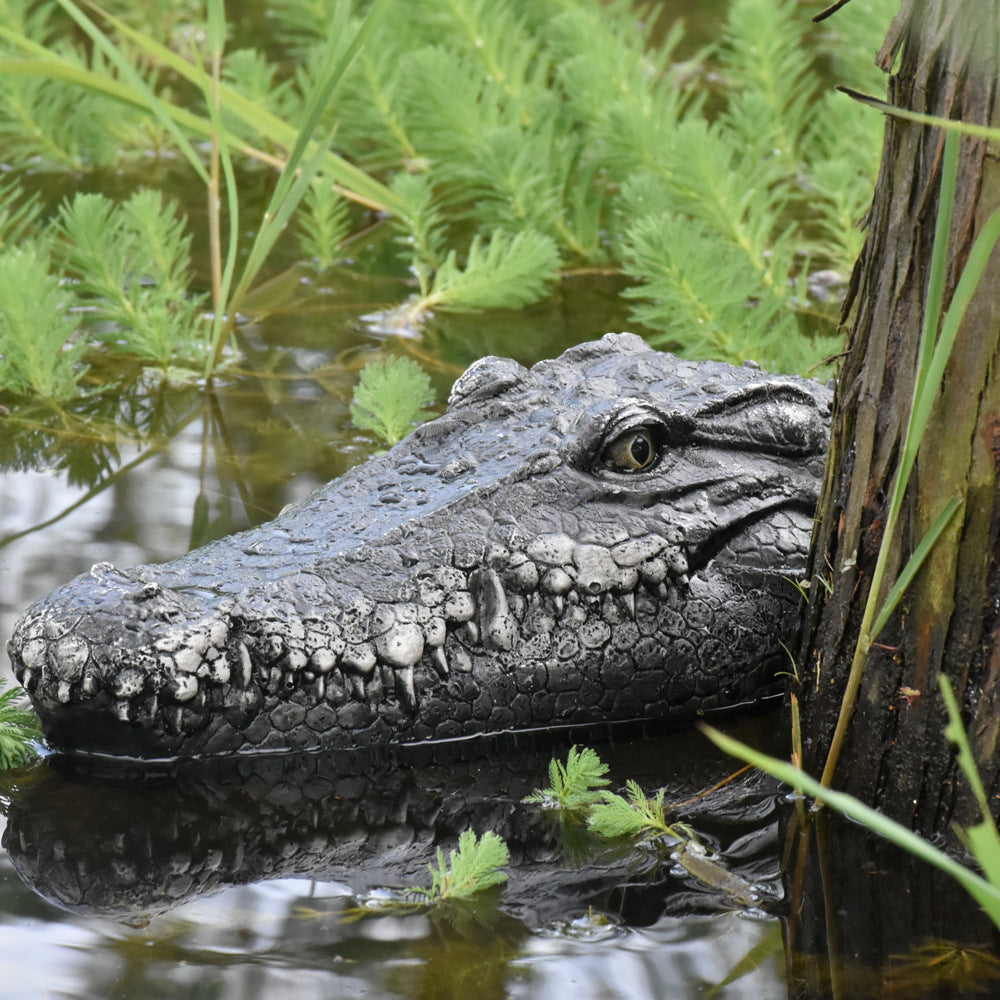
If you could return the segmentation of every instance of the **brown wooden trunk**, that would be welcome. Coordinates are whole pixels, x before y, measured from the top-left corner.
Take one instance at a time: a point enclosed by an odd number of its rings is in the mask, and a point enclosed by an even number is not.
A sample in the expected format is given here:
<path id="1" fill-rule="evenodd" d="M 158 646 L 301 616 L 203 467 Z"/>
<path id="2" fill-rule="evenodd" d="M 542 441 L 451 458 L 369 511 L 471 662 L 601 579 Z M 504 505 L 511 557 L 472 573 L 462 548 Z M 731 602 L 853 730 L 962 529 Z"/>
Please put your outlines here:
<path id="1" fill-rule="evenodd" d="M 951 496 L 965 501 L 879 641 L 891 647 L 873 649 L 834 783 L 926 834 L 942 830 L 955 818 L 968 823 L 973 814 L 943 731 L 946 719 L 936 679 L 944 670 L 954 683 L 989 793 L 1000 794 L 1000 498 L 1000 252 L 995 252 L 961 329 L 905 502 L 901 536 L 890 563 L 890 581 Z M 912 392 L 938 206 L 943 135 L 939 129 L 887 117 L 882 163 L 869 219 L 866 244 L 855 270 L 846 307 L 849 352 L 839 383 L 830 462 L 818 519 L 811 573 L 834 584 L 832 596 L 814 582 L 799 659 L 806 767 L 816 775 L 822 770 L 850 664 L 887 511 L 887 495 L 899 457 Z M 913 110 L 995 126 L 1000 124 L 1000 0 L 905 0 L 879 56 L 887 70 L 896 63 L 889 87 L 889 102 Z M 949 254 L 946 305 L 977 234 L 1000 203 L 999 146 L 963 138 Z"/>

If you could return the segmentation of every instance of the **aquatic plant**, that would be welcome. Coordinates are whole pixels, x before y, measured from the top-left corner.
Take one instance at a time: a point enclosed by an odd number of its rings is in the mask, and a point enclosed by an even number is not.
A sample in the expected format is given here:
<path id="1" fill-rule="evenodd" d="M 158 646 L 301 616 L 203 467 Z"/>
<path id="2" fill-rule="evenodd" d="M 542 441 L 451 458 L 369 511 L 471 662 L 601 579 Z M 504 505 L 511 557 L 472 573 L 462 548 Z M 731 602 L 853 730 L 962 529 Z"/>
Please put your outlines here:
<path id="1" fill-rule="evenodd" d="M 983 872 L 982 876 L 928 840 L 846 793 L 833 790 L 792 764 L 759 752 L 708 726 L 703 727 L 706 734 L 718 747 L 776 777 L 799 791 L 834 809 L 952 877 L 962 885 L 982 908 L 996 926 L 1000 929 L 1000 839 L 967 737 L 961 724 L 959 708 L 948 680 L 943 674 L 940 678 L 942 693 L 949 713 L 949 724 L 946 732 L 957 748 L 958 763 L 972 789 L 983 817 L 977 825 L 956 831 Z"/>
<path id="2" fill-rule="evenodd" d="M 351 419 L 357 428 L 374 432 L 387 446 L 392 447 L 410 432 L 415 425 L 429 416 L 425 408 L 434 402 L 435 394 L 428 376 L 414 360 L 403 357 L 389 357 L 384 360 L 370 362 L 362 370 L 350 404 Z"/>
<path id="3" fill-rule="evenodd" d="M 760 899 L 759 889 L 721 864 L 699 840 L 693 827 L 682 820 L 667 819 L 672 808 L 664 804 L 665 793 L 662 789 L 651 799 L 633 779 L 627 780 L 625 797 L 608 789 L 608 766 L 592 748 L 570 748 L 565 765 L 553 757 L 549 766 L 549 787 L 536 790 L 524 799 L 526 803 L 557 811 L 562 821 L 562 844 L 565 855 L 580 855 L 592 851 L 607 841 L 630 841 L 636 847 L 655 850 L 661 857 L 681 866 L 695 880 L 741 905 L 751 905 Z M 581 823 L 585 823 L 591 839 L 584 841 L 579 836 Z"/>
<path id="4" fill-rule="evenodd" d="M 833 34 L 808 26 L 791 0 L 732 0 L 718 43 L 682 62 L 683 32 L 637 18 L 625 0 L 434 0 L 416 5 L 377 0 L 362 19 L 347 0 L 275 0 L 267 12 L 268 49 L 249 47 L 258 24 L 226 22 L 222 0 L 211 0 L 202 26 L 149 5 L 80 6 L 72 0 L 4 0 L 0 39 L 0 137 L 14 179 L 73 170 L 79 187 L 100 186 L 100 170 L 118 171 L 123 209 L 136 186 L 173 191 L 186 172 L 200 179 L 208 200 L 209 273 L 192 270 L 180 244 L 201 228 L 193 207 L 158 201 L 178 258 L 161 272 L 180 281 L 118 275 L 148 306 L 129 321 L 127 308 L 95 337 L 84 319 L 64 342 L 84 344 L 75 359 L 82 366 L 95 351 L 127 350 L 164 371 L 179 364 L 208 375 L 229 358 L 229 335 L 254 287 L 273 272 L 275 255 L 299 257 L 320 271 L 343 259 L 345 242 L 371 225 L 374 209 L 399 236 L 399 276 L 414 275 L 419 290 L 402 314 L 414 326 L 440 311 L 515 308 L 546 296 L 558 277 L 592 269 L 628 274 L 634 319 L 654 342 L 696 357 L 756 358 L 769 367 L 805 369 L 836 350 L 836 296 L 815 274 L 844 278 L 860 239 L 854 225 L 867 203 L 877 161 L 879 125 L 821 84 L 818 56 L 836 77 L 864 88 L 877 72 L 869 63 L 871 40 L 892 12 L 891 0 L 881 0 Z M 66 207 L 21 218 L 53 276 L 97 285 L 113 275 L 82 273 L 83 257 L 66 240 Z M 250 208 L 244 190 L 258 188 L 263 171 L 277 170 L 263 213 Z M 2 387 L 48 394 L 45 378 Z M 31 202 L 28 190 L 2 208 L 15 215 Z M 106 286 L 87 304 L 115 302 Z M 67 392 L 66 367 L 52 385 Z M 167 325 L 149 327 L 150 311 Z"/>
<path id="5" fill-rule="evenodd" d="M 21 766 L 35 756 L 34 741 L 41 740 L 42 736 L 38 720 L 34 713 L 23 706 L 23 692 L 16 687 L 5 690 L 7 682 L 0 677 L 0 770 Z"/>
<path id="6" fill-rule="evenodd" d="M 523 800 L 527 803 L 572 812 L 589 808 L 602 801 L 602 790 L 610 783 L 606 775 L 609 769 L 607 765 L 592 748 L 586 747 L 579 749 L 574 745 L 569 749 L 565 764 L 555 758 L 551 758 L 548 769 L 549 787 L 535 790 Z"/>
<path id="7" fill-rule="evenodd" d="M 418 888 L 413 891 L 425 897 L 430 902 L 466 899 L 477 893 L 504 883 L 508 875 L 498 869 L 509 863 L 509 850 L 503 839 L 493 831 L 486 831 L 480 838 L 471 830 L 466 829 L 459 837 L 458 849 L 449 852 L 447 863 L 441 848 L 437 849 L 437 866 L 428 865 L 432 881 L 430 888 Z"/>

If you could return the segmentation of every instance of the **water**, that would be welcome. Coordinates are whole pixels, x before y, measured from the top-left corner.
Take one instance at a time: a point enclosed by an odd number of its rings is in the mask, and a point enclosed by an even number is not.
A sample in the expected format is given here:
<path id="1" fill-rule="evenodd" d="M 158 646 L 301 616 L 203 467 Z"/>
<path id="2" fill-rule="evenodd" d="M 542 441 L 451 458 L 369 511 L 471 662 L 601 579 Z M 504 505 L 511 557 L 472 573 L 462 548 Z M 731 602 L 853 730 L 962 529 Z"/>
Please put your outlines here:
<path id="1" fill-rule="evenodd" d="M 548 815 L 520 801 L 544 773 L 545 753 L 514 750 L 496 762 L 405 763 L 351 773 L 346 763 L 313 758 L 222 765 L 144 784 L 98 783 L 45 766 L 36 768 L 11 796 L 0 891 L 5 934 L 17 937 L 17 952 L 5 949 L 4 981 L 24 996 L 258 996 L 276 989 L 289 996 L 466 997 L 696 997 L 736 974 L 736 981 L 715 996 L 784 996 L 780 924 L 765 911 L 780 898 L 775 851 L 777 803 L 773 788 L 758 785 L 729 793 L 725 816 L 696 818 L 709 845 L 726 851 L 758 896 L 758 906 L 737 908 L 723 893 L 692 879 L 656 851 L 599 848 L 575 852 Z M 512 860 L 509 886 L 482 899 L 420 908 L 390 905 L 391 887 L 426 885 L 435 847 L 467 825 L 498 830 L 510 844 Z M 680 754 L 683 738 L 621 747 L 616 768 Z M 699 779 L 721 762 L 709 753 L 694 770 Z M 752 801 L 751 818 L 736 818 Z M 649 781 L 649 768 L 632 772 Z"/>

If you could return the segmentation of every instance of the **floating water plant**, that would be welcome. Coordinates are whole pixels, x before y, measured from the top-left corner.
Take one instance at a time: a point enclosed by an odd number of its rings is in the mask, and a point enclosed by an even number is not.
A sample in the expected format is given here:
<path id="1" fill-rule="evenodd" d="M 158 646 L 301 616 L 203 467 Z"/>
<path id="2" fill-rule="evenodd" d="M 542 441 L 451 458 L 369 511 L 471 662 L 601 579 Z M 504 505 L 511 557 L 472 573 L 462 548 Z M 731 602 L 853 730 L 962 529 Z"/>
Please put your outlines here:
<path id="1" fill-rule="evenodd" d="M 466 899 L 477 893 L 504 883 L 508 875 L 498 869 L 509 863 L 509 850 L 502 838 L 492 831 L 487 831 L 480 838 L 471 830 L 465 830 L 459 837 L 458 849 L 450 851 L 446 862 L 442 849 L 437 849 L 437 866 L 428 865 L 432 881 L 431 887 L 414 890 L 431 902 Z"/>
<path id="2" fill-rule="evenodd" d="M 603 791 L 610 782 L 607 776 L 608 766 L 593 749 L 586 747 L 579 749 L 575 745 L 569 750 L 565 764 L 554 758 L 549 761 L 549 787 L 535 791 L 525 798 L 524 802 L 571 812 L 592 807 L 603 801 Z"/>
<path id="3" fill-rule="evenodd" d="M 23 692 L 17 687 L 6 689 L 6 681 L 0 678 L 0 770 L 21 766 L 35 756 L 34 741 L 40 740 L 42 736 L 36 716 L 22 705 Z"/>
<path id="4" fill-rule="evenodd" d="M 429 377 L 414 360 L 402 357 L 392 357 L 369 363 L 362 371 L 350 405 L 351 418 L 357 428 L 374 432 L 387 446 L 392 447 L 410 432 L 416 424 L 428 417 L 425 408 L 434 402 L 435 396 Z"/>

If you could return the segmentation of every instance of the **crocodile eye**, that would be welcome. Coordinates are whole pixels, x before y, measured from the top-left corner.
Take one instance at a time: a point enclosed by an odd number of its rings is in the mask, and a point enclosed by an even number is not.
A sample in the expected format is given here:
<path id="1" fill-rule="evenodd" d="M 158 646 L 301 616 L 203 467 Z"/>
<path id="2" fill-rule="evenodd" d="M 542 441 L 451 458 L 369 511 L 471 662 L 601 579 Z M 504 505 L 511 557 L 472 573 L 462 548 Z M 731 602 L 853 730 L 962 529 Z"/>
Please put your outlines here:
<path id="1" fill-rule="evenodd" d="M 604 453 L 605 462 L 616 471 L 625 472 L 635 472 L 647 470 L 655 461 L 658 456 L 658 445 L 650 428 L 642 427 L 625 432 L 608 444 Z"/>

